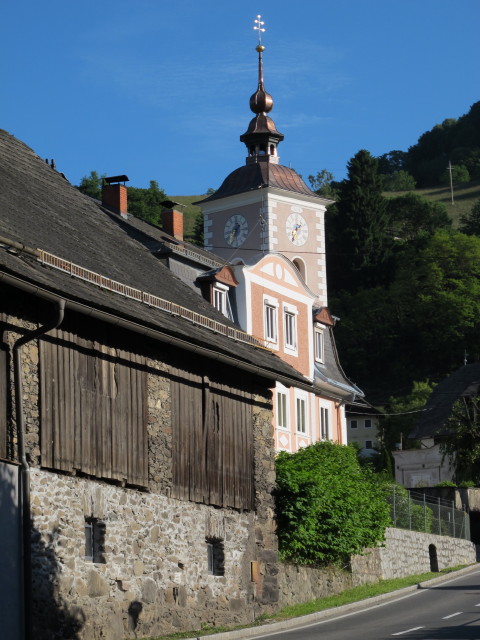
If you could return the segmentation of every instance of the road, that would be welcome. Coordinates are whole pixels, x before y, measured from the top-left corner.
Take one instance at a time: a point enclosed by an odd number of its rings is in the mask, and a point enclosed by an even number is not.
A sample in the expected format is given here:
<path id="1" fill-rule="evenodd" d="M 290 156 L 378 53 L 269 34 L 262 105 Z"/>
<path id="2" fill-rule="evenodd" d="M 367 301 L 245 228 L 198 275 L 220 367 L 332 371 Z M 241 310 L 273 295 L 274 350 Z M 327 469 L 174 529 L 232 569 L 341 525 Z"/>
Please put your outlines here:
<path id="1" fill-rule="evenodd" d="M 325 621 L 282 632 L 263 634 L 256 637 L 271 640 L 377 640 L 403 640 L 480 640 L 480 569 L 442 583 L 437 586 L 417 590 L 397 599 L 388 601 Z"/>

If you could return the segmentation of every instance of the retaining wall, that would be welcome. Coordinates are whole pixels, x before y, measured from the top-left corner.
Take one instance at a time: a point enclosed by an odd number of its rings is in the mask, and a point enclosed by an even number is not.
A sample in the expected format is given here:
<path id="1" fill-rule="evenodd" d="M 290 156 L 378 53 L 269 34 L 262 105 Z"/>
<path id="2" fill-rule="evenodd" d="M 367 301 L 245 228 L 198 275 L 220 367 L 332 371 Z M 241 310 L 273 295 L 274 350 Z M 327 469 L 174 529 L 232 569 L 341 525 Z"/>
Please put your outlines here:
<path id="1" fill-rule="evenodd" d="M 365 554 L 352 556 L 350 569 L 318 568 L 279 563 L 278 583 L 279 587 L 279 607 L 306 602 L 318 598 L 339 593 L 344 590 L 358 585 L 375 582 L 382 579 L 399 578 L 431 571 L 429 547 L 435 545 L 439 570 L 453 566 L 471 564 L 476 561 L 475 547 L 472 542 L 460 539 L 393 528 L 387 528 L 385 546 L 365 550 Z"/>

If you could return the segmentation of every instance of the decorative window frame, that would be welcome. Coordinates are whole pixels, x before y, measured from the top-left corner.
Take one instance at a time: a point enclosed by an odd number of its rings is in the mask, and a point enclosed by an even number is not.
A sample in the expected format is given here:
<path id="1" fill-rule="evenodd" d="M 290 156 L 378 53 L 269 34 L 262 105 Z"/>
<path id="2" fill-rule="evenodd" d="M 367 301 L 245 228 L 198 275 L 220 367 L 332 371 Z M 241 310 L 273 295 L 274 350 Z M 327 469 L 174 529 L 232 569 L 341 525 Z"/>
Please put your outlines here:
<path id="1" fill-rule="evenodd" d="M 264 334 L 265 344 L 271 348 L 278 349 L 279 339 L 279 327 L 278 316 L 279 304 L 277 299 L 268 296 L 264 296 L 263 301 L 263 312 Z"/>
<path id="2" fill-rule="evenodd" d="M 212 284 L 212 305 L 225 316 L 228 317 L 228 295 L 229 287 L 221 283 L 216 282 Z"/>
<path id="3" fill-rule="evenodd" d="M 331 404 L 325 401 L 319 400 L 318 405 L 318 419 L 319 439 L 322 441 L 328 441 L 332 439 L 332 424 L 333 414 Z"/>
<path id="4" fill-rule="evenodd" d="M 308 404 L 308 397 L 307 393 L 295 389 L 295 429 L 296 433 L 304 436 L 309 435 L 309 427 Z"/>
<path id="5" fill-rule="evenodd" d="M 298 355 L 298 334 L 297 321 L 298 311 L 297 307 L 287 303 L 283 303 L 283 332 L 284 352 L 293 355 Z M 287 343 L 287 336 L 290 341 Z"/>
<path id="6" fill-rule="evenodd" d="M 322 363 L 322 365 L 325 361 L 325 335 L 324 337 L 325 328 L 316 322 L 314 325 L 314 356 L 315 362 Z"/>
<path id="7" fill-rule="evenodd" d="M 287 388 L 277 383 L 276 392 L 276 428 L 288 431 L 290 428 L 290 395 Z"/>

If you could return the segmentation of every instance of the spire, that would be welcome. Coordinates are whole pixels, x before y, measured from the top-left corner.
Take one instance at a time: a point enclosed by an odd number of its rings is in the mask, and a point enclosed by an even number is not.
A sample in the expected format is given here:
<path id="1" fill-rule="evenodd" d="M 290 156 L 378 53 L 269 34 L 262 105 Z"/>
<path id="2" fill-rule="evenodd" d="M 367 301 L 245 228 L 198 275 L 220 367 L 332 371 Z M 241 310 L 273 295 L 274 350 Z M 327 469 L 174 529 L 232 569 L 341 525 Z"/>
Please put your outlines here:
<path id="1" fill-rule="evenodd" d="M 257 14 L 253 29 L 258 32 L 258 43 L 256 47 L 258 54 L 258 86 L 256 91 L 250 98 L 250 110 L 257 115 L 252 119 L 246 132 L 239 139 L 247 145 L 248 154 L 247 163 L 262 161 L 278 163 L 277 148 L 278 143 L 282 141 L 284 136 L 276 130 L 275 122 L 267 115 L 273 108 L 273 98 L 266 91 L 264 87 L 263 64 L 263 59 L 262 55 L 265 49 L 261 41 L 261 35 L 265 30 L 261 16 Z"/>

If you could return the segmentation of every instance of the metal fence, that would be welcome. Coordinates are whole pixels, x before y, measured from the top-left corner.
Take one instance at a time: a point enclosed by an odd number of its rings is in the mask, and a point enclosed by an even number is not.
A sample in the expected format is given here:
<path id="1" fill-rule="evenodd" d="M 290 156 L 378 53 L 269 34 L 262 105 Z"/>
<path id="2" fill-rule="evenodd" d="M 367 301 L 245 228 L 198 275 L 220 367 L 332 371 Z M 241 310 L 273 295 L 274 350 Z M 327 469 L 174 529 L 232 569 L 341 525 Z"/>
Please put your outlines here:
<path id="1" fill-rule="evenodd" d="M 470 540 L 470 521 L 468 513 L 455 507 L 455 502 L 427 496 L 421 493 L 393 487 L 392 492 L 388 500 L 391 506 L 391 516 L 394 527 Z"/>

